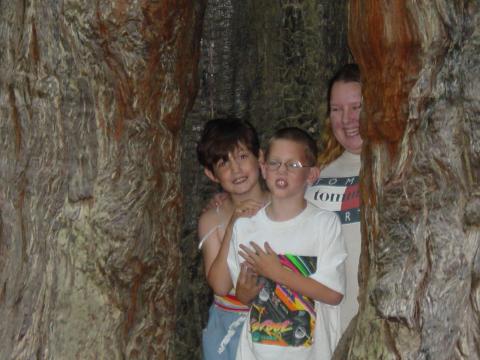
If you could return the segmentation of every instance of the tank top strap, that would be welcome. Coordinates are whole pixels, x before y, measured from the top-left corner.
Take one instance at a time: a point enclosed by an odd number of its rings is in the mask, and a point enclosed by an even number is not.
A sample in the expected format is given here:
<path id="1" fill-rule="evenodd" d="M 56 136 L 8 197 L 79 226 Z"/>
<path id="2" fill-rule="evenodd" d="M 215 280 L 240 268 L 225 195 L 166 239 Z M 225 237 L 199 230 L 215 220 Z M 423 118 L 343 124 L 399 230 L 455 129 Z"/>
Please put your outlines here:
<path id="1" fill-rule="evenodd" d="M 219 230 L 225 226 L 223 217 L 223 213 L 221 211 L 219 206 L 218 205 L 215 209 L 218 220 L 218 223 L 207 232 L 200 241 L 199 244 L 198 248 L 201 249 L 204 243 L 214 232 Z"/>

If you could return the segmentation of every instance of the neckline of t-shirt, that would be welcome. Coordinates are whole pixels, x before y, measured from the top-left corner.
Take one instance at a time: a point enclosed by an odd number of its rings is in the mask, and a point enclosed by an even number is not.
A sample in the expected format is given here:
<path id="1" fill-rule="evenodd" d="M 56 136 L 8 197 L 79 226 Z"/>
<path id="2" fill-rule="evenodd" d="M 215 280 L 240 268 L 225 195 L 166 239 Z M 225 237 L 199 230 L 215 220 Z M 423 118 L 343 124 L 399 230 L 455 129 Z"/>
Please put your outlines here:
<path id="1" fill-rule="evenodd" d="M 305 208 L 297 215 L 294 217 L 288 220 L 282 221 L 276 221 L 269 218 L 266 212 L 266 209 L 270 203 L 267 204 L 261 211 L 265 221 L 269 223 L 269 226 L 278 227 L 282 228 L 291 226 L 301 221 L 310 212 L 312 208 L 316 208 L 314 206 L 307 201 Z"/>
<path id="2" fill-rule="evenodd" d="M 360 162 L 360 154 L 355 154 L 350 152 L 346 150 L 345 150 L 340 157 L 347 161 L 356 162 Z"/>

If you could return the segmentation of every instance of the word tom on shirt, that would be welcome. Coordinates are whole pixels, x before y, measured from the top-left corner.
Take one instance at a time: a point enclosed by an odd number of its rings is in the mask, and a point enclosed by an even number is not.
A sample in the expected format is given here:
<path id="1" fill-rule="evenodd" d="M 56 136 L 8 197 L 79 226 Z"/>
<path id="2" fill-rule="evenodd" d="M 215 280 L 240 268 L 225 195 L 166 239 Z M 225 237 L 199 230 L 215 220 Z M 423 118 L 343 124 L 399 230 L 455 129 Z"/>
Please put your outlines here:
<path id="1" fill-rule="evenodd" d="M 342 225 L 356 223 L 360 222 L 360 202 L 359 179 L 358 175 L 349 177 L 339 177 L 321 178 L 317 179 L 313 185 L 307 189 L 306 198 L 319 208 L 335 212 L 340 218 Z"/>

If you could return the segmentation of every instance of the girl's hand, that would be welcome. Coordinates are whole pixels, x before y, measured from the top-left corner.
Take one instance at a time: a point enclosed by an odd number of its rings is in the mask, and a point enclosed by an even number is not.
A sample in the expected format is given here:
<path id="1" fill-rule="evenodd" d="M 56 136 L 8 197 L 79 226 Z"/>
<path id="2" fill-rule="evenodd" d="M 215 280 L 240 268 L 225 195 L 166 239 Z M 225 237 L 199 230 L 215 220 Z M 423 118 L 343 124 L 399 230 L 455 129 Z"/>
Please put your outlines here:
<path id="1" fill-rule="evenodd" d="M 250 217 L 256 214 L 258 211 L 264 204 L 261 202 L 250 199 L 247 200 L 243 201 L 239 204 L 239 205 L 235 207 L 231 218 L 230 221 L 232 223 L 237 219 L 241 217 Z"/>
<path id="2" fill-rule="evenodd" d="M 229 196 L 228 193 L 224 192 L 220 192 L 213 195 L 212 197 L 206 205 L 202 210 L 202 214 L 203 213 L 211 209 L 213 209 L 219 207 L 227 200 Z"/>
<path id="3" fill-rule="evenodd" d="M 239 254 L 256 273 L 274 281 L 278 282 L 280 274 L 283 270 L 282 266 L 277 255 L 266 241 L 264 250 L 255 243 L 250 241 L 251 248 L 241 244 Z"/>
<path id="4" fill-rule="evenodd" d="M 245 262 L 241 264 L 241 268 L 239 276 L 237 280 L 236 289 L 236 296 L 242 303 L 246 305 L 250 304 L 253 299 L 257 296 L 261 289 L 263 285 L 257 284 L 258 280 L 258 276 Z"/>

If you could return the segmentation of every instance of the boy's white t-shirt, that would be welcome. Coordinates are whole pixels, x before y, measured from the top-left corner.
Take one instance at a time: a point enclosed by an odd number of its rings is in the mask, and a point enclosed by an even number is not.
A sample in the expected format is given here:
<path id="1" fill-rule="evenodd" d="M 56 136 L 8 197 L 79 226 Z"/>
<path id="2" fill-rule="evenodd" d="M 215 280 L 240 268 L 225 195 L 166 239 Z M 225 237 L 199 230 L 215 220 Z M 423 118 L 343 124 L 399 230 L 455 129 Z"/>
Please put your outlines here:
<path id="1" fill-rule="evenodd" d="M 333 211 L 339 216 L 342 224 L 342 232 L 344 237 L 348 255 L 346 262 L 346 292 L 341 304 L 341 313 L 342 333 L 346 328 L 358 311 L 358 293 L 359 289 L 358 280 L 358 270 L 361 247 L 360 208 L 359 173 L 361 165 L 360 155 L 353 154 L 349 152 L 345 151 L 341 156 L 321 170 L 320 176 L 314 184 L 307 189 L 305 197 L 309 202 L 322 209 Z"/>
<path id="2" fill-rule="evenodd" d="M 242 331 L 236 359 L 293 359 L 297 360 L 308 359 L 330 359 L 341 334 L 339 306 L 333 306 L 309 299 L 284 287 L 267 280 L 263 289 L 254 301 Z M 234 285 L 240 273 L 240 265 L 243 261 L 238 252 L 240 243 L 248 246 L 253 241 L 263 248 L 266 241 L 279 256 L 283 266 L 303 274 L 342 294 L 345 292 L 345 278 L 344 261 L 347 256 L 341 231 L 341 225 L 337 216 L 333 213 L 319 209 L 308 203 L 306 209 L 293 219 L 282 222 L 276 222 L 269 219 L 264 208 L 251 218 L 240 218 L 235 222 L 227 261 Z"/>

